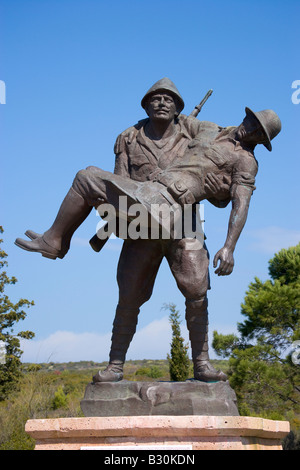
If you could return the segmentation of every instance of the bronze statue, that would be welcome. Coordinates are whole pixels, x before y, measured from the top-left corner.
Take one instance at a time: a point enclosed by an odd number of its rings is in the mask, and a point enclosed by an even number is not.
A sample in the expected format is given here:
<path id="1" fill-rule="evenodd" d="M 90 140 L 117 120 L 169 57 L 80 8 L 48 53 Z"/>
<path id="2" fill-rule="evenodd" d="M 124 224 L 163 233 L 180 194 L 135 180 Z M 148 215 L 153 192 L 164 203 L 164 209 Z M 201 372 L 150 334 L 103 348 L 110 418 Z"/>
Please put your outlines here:
<path id="1" fill-rule="evenodd" d="M 215 255 L 213 263 L 217 275 L 229 275 L 234 267 L 233 252 L 246 220 L 257 171 L 257 163 L 253 153 L 256 145 L 261 143 L 271 150 L 271 141 L 280 131 L 282 124 L 274 111 L 267 110 L 256 113 L 247 108 L 245 120 L 238 127 L 222 128 L 213 123 L 202 122 L 193 117 L 180 114 L 184 107 L 183 100 L 174 84 L 166 78 L 159 81 L 146 93 L 141 103 L 149 117 L 123 132 L 118 138 L 115 145 L 116 162 L 114 175 L 92 166 L 78 172 L 51 228 L 41 235 L 31 231 L 26 232 L 31 241 L 17 239 L 15 243 L 24 250 L 40 252 L 44 256 L 54 259 L 64 257 L 69 248 L 72 235 L 89 214 L 92 208 L 108 202 L 119 211 L 119 196 L 126 196 L 129 202 L 128 207 L 139 201 L 150 213 L 151 204 L 166 202 L 183 206 L 191 204 L 196 215 L 196 204 L 204 198 L 219 207 L 225 207 L 231 199 L 232 207 L 225 246 Z M 205 243 L 197 250 L 189 250 L 189 239 L 184 236 L 180 238 L 124 240 L 118 267 L 119 300 L 114 321 L 109 364 L 106 370 L 98 373 L 94 378 L 95 382 L 121 380 L 127 350 L 135 332 L 140 306 L 151 297 L 156 276 L 162 260 L 165 256 L 179 288 L 186 300 L 186 318 L 191 344 L 195 379 L 205 381 L 227 380 L 223 372 L 215 370 L 209 362 L 207 330 L 208 326 L 207 293 L 209 287 L 209 257 Z"/>

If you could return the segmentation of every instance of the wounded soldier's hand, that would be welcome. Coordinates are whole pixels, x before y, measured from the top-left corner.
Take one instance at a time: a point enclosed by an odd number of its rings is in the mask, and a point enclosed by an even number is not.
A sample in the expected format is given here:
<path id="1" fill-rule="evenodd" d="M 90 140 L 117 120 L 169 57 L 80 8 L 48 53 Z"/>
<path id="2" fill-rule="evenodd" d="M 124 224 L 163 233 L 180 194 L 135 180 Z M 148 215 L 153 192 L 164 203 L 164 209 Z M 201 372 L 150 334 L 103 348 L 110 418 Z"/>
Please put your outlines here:
<path id="1" fill-rule="evenodd" d="M 208 194 L 209 192 L 209 196 L 217 199 L 221 201 L 227 199 L 229 195 L 230 188 L 230 184 L 231 182 L 229 177 L 225 175 L 220 175 L 218 176 L 213 173 L 208 173 L 205 179 L 205 189 Z"/>
<path id="2" fill-rule="evenodd" d="M 213 263 L 213 267 L 216 268 L 218 264 L 219 261 L 220 263 L 218 267 L 215 271 L 215 273 L 219 276 L 224 276 L 229 275 L 232 273 L 234 265 L 234 261 L 233 254 L 232 250 L 231 250 L 224 246 L 222 249 L 217 252 L 214 258 Z"/>

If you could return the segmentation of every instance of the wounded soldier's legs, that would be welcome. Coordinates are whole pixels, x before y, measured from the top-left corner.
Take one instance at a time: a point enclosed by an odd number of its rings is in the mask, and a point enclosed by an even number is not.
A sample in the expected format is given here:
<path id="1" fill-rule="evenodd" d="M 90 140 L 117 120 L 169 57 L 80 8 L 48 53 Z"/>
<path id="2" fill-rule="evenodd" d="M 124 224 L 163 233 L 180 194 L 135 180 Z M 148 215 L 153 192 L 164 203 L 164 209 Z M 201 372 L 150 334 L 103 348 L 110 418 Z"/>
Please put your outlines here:
<path id="1" fill-rule="evenodd" d="M 74 179 L 72 186 L 65 197 L 60 207 L 56 217 L 51 227 L 40 236 L 31 230 L 27 231 L 28 235 L 31 240 L 25 240 L 18 238 L 14 244 L 25 250 L 40 253 L 44 256 L 53 259 L 58 257 L 62 258 L 68 250 L 72 236 L 75 231 L 83 222 L 89 214 L 92 208 L 104 202 L 109 202 L 118 208 L 118 193 L 111 182 L 120 178 L 113 174 L 102 170 L 96 167 L 89 167 L 85 170 L 82 170 L 77 173 Z"/>
<path id="2" fill-rule="evenodd" d="M 92 207 L 71 187 L 64 199 L 60 207 L 56 217 L 51 227 L 40 236 L 38 236 L 29 240 L 23 240 L 19 238 L 15 241 L 16 245 L 25 250 L 33 252 L 39 252 L 45 257 L 52 259 L 61 258 L 66 254 L 72 236 L 74 232 L 90 213 Z M 33 233 L 35 232 L 29 231 L 27 233 Z"/>

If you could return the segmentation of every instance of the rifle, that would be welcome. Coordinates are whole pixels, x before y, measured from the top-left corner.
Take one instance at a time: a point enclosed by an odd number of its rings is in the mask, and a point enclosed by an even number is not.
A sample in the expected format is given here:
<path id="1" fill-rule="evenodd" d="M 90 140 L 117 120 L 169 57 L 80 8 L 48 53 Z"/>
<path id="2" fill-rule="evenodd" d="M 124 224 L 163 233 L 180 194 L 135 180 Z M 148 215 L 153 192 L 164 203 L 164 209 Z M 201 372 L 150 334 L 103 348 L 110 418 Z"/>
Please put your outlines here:
<path id="1" fill-rule="evenodd" d="M 195 117 L 197 117 L 199 113 L 200 113 L 203 106 L 208 99 L 210 97 L 213 92 L 213 91 L 211 88 L 206 94 L 204 98 L 202 100 L 199 105 L 195 106 L 194 110 L 190 113 L 190 116 Z"/>
<path id="2" fill-rule="evenodd" d="M 97 234 L 96 234 L 91 238 L 89 242 L 93 250 L 97 252 L 100 252 L 109 238 L 112 233 L 108 231 L 108 224 L 109 226 L 108 222 L 106 225 L 102 226 L 100 230 L 99 231 L 106 234 L 106 238 L 99 238 Z M 194 110 L 190 113 L 190 116 L 196 118 L 201 111 L 204 105 L 213 92 L 211 88 L 206 94 L 199 104 L 199 105 L 195 106 Z"/>

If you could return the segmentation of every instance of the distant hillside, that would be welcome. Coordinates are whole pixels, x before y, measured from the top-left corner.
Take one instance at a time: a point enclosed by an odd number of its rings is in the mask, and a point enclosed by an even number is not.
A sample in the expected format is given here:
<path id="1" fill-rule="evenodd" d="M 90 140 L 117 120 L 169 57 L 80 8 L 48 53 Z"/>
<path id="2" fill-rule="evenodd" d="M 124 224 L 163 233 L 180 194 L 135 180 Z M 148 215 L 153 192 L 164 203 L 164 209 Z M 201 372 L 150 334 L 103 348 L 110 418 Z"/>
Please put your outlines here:
<path id="1" fill-rule="evenodd" d="M 157 377 L 152 378 L 166 377 L 169 372 L 169 366 L 168 361 L 163 359 L 159 360 L 144 359 L 142 360 L 132 360 L 126 361 L 124 369 L 125 376 L 128 375 L 132 376 L 137 375 L 143 375 L 151 377 L 151 374 Z M 54 363 L 56 362 L 42 363 L 38 364 L 40 370 L 49 372 L 54 371 L 74 371 L 72 372 L 81 371 L 92 371 L 104 369 L 108 363 L 107 361 L 98 363 L 93 361 L 81 361 L 77 362 L 64 362 Z M 216 367 L 224 371 L 228 370 L 228 362 L 224 360 L 211 360 L 212 364 Z M 23 363 L 25 370 L 29 368 L 33 364 Z M 191 363 L 191 377 L 192 375 L 192 361 Z"/>

